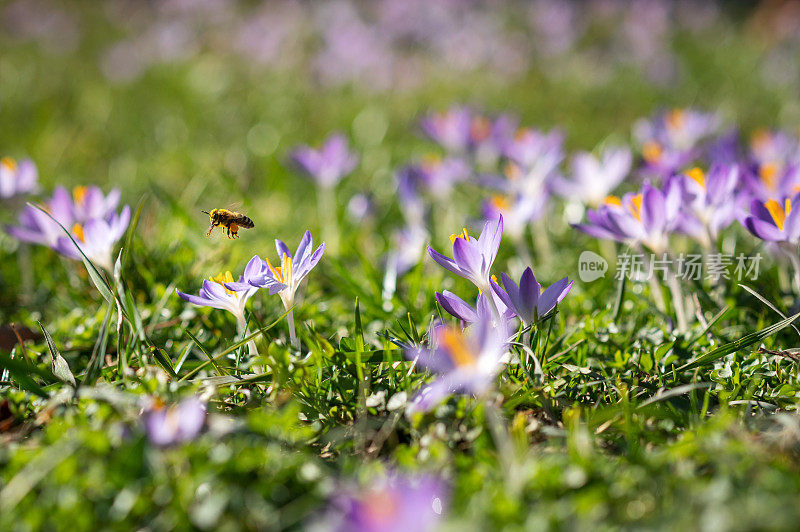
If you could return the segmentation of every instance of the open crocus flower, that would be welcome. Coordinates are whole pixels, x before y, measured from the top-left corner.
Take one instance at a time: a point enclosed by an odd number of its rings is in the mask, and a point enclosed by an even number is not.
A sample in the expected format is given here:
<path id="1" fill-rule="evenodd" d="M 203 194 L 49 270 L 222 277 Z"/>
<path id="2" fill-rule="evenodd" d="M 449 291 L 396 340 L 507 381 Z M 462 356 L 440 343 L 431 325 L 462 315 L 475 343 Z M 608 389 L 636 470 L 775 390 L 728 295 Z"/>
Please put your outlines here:
<path id="1" fill-rule="evenodd" d="M 771 164 L 790 161 L 797 161 L 800 156 L 800 146 L 797 139 L 782 131 L 771 131 L 762 129 L 754 132 L 751 137 L 749 145 L 750 149 L 750 158 L 758 164 L 763 165 Z"/>
<path id="2" fill-rule="evenodd" d="M 446 397 L 454 393 L 466 393 L 480 395 L 489 389 L 502 367 L 503 359 L 507 352 L 508 329 L 502 324 L 494 325 L 490 319 L 480 319 L 464 331 L 458 328 L 442 325 L 434 326 L 430 348 L 412 348 L 406 350 L 405 356 L 411 360 L 416 360 L 419 365 L 436 373 L 438 377 L 414 398 L 409 406 L 409 412 L 430 410 Z"/>
<path id="3" fill-rule="evenodd" d="M 158 446 L 170 446 L 192 440 L 199 435 L 205 423 L 206 415 L 206 404 L 195 396 L 184 400 L 175 405 L 169 406 L 156 404 L 143 413 L 144 428 L 150 442 Z"/>
<path id="4" fill-rule="evenodd" d="M 526 327 L 537 323 L 551 312 L 559 302 L 563 300 L 571 289 L 573 282 L 566 277 L 558 281 L 543 291 L 541 286 L 537 281 L 531 268 L 529 267 L 524 270 L 518 286 L 508 275 L 501 273 L 502 287 L 493 280 L 492 285 L 493 291 L 504 303 L 510 309 L 517 315 Z"/>
<path id="5" fill-rule="evenodd" d="M 505 148 L 505 155 L 527 172 L 540 165 L 542 160 L 548 161 L 548 164 L 558 165 L 564 157 L 563 150 L 564 136 L 562 132 L 555 130 L 547 133 L 529 128 L 520 128 Z"/>
<path id="6" fill-rule="evenodd" d="M 114 215 L 119 204 L 121 194 L 119 189 L 112 189 L 106 196 L 98 186 L 78 186 L 73 189 L 69 203 L 72 209 L 72 214 L 75 222 L 84 224 L 93 219 L 105 219 L 110 221 L 110 217 Z M 58 187 L 54 193 L 54 198 L 58 197 L 60 201 L 64 201 L 64 198 L 69 198 L 69 194 L 62 188 L 60 192 Z"/>
<path id="7" fill-rule="evenodd" d="M 503 219 L 501 215 L 497 220 L 486 221 L 478 240 L 470 236 L 465 228 L 460 235 L 451 235 L 451 241 L 453 245 L 453 260 L 428 247 L 428 253 L 438 264 L 454 273 L 471 281 L 482 292 L 490 291 L 490 270 L 498 252 L 503 230 Z"/>
<path id="8" fill-rule="evenodd" d="M 494 314 L 491 306 L 485 294 L 479 294 L 474 308 L 462 299 L 450 291 L 446 290 L 442 292 L 435 292 L 435 297 L 437 301 L 448 313 L 457 318 L 466 324 L 471 324 L 482 320 L 491 321 L 495 320 Z M 514 318 L 515 314 L 513 310 L 508 307 L 502 299 L 491 293 L 495 304 L 499 311 L 499 319 L 505 323 Z"/>
<path id="9" fill-rule="evenodd" d="M 800 192 L 790 198 L 786 198 L 781 202 L 771 199 L 763 203 L 756 199 L 752 199 L 750 214 L 744 219 L 743 224 L 751 233 L 762 240 L 797 245 L 800 241 L 800 208 L 796 207 L 800 201 Z"/>
<path id="10" fill-rule="evenodd" d="M 294 150 L 291 156 L 292 160 L 303 173 L 312 179 L 320 186 L 324 188 L 330 188 L 334 186 L 344 177 L 351 173 L 358 163 L 357 157 L 349 151 L 347 138 L 341 134 L 334 134 L 327 139 L 318 150 L 306 146 L 302 146 Z"/>
<path id="11" fill-rule="evenodd" d="M 235 290 L 249 292 L 247 285 L 257 288 L 269 288 L 270 294 L 278 293 L 285 308 L 288 312 L 287 316 L 292 344 L 297 347 L 299 344 L 295 333 L 293 307 L 297 290 L 304 279 L 320 260 L 325 248 L 324 242 L 314 251 L 313 246 L 313 240 L 310 231 L 306 231 L 294 255 L 289 250 L 285 243 L 280 240 L 275 240 L 276 248 L 280 258 L 280 267 L 274 267 L 267 258 L 265 262 L 267 268 L 261 267 L 259 272 L 255 274 L 244 283 L 237 283 L 227 282 L 226 286 Z"/>
<path id="12" fill-rule="evenodd" d="M 394 532 L 413 531 L 428 532 L 436 529 L 449 498 L 449 493 L 443 480 L 430 476 L 410 476 L 393 473 L 381 478 L 365 489 L 354 491 L 346 489 L 332 501 L 331 507 L 324 517 L 325 521 L 319 529 L 341 532 Z"/>
<path id="13" fill-rule="evenodd" d="M 674 109 L 657 115 L 653 120 L 640 120 L 634 127 L 634 135 L 641 147 L 643 157 L 650 172 L 662 177 L 667 177 L 675 171 L 691 162 L 697 155 L 697 149 L 700 141 L 707 137 L 719 128 L 719 120 L 715 115 L 688 109 Z"/>
<path id="14" fill-rule="evenodd" d="M 587 211 L 588 224 L 575 224 L 574 227 L 599 239 L 610 239 L 634 245 L 642 244 L 657 254 L 667 251 L 669 234 L 678 226 L 680 219 L 680 210 L 681 192 L 677 181 L 668 181 L 663 192 L 647 183 L 643 187 L 642 192 L 638 194 L 627 193 L 622 199 L 613 196 L 608 198 L 605 204 L 596 210 Z"/>
<path id="15" fill-rule="evenodd" d="M 508 196 L 496 194 L 483 203 L 483 215 L 486 220 L 495 220 L 502 216 L 504 225 L 504 230 L 513 240 L 518 241 L 523 238 L 525 230 L 530 223 L 542 218 L 546 211 L 548 205 L 549 195 L 546 189 L 543 189 L 541 194 L 531 195 L 516 194 Z"/>
<path id="16" fill-rule="evenodd" d="M 234 284 L 230 270 L 204 281 L 198 295 L 186 294 L 176 289 L 176 293 L 184 300 L 195 305 L 226 310 L 232 313 L 236 318 L 239 325 L 243 328 L 245 321 L 244 311 L 247 300 L 259 289 L 251 285 L 249 289 L 237 291 L 227 288 L 226 284 Z M 244 282 L 244 276 L 238 282 Z"/>
<path id="17" fill-rule="evenodd" d="M 324 242 L 314 251 L 313 246 L 313 240 L 310 231 L 306 231 L 294 255 L 289 250 L 285 243 L 280 240 L 276 239 L 276 248 L 280 258 L 280 267 L 273 266 L 267 258 L 266 263 L 267 267 L 249 281 L 250 285 L 258 288 L 265 287 L 269 288 L 271 293 L 278 293 L 287 311 L 293 306 L 296 293 L 302 281 L 321 259 L 325 246 Z M 228 286 L 238 289 L 242 285 L 233 285 L 229 282 Z M 273 291 L 275 287 L 283 287 Z"/>
<path id="18" fill-rule="evenodd" d="M 464 153 L 470 148 L 471 140 L 471 132 L 473 117 L 471 111 L 464 107 L 452 107 L 448 111 L 431 114 L 420 119 L 420 126 L 423 132 L 432 140 L 447 150 L 454 153 Z"/>
<path id="19" fill-rule="evenodd" d="M 680 218 L 679 229 L 683 232 L 697 238 L 707 247 L 718 236 L 719 232 L 730 225 L 738 217 L 740 199 L 736 192 L 739 181 L 739 169 L 738 165 L 714 164 L 707 174 L 697 167 L 688 170 L 676 177 L 680 182 L 683 193 L 683 214 Z"/>
<path id="20" fill-rule="evenodd" d="M 800 162 L 784 161 L 773 161 L 769 162 L 757 163 L 743 167 L 743 188 L 753 197 L 762 201 L 766 201 L 772 198 L 781 198 L 793 195 L 800 190 Z"/>
<path id="21" fill-rule="evenodd" d="M 71 195 L 64 187 L 57 187 L 52 196 L 43 207 L 48 213 L 28 204 L 19 215 L 19 225 L 7 228 L 8 233 L 19 240 L 47 246 L 70 258 L 80 260 L 80 254 L 75 246 L 58 223 L 68 230 L 84 252 L 92 261 L 109 271 L 113 270 L 112 253 L 114 244 L 121 238 L 130 221 L 130 207 L 124 206 L 118 215 L 116 209 L 119 202 L 119 190 L 114 190 L 106 197 L 98 187 L 76 187 Z"/>
<path id="22" fill-rule="evenodd" d="M 442 201 L 449 200 L 454 186 L 458 183 L 462 182 L 468 178 L 470 174 L 470 167 L 462 159 L 455 157 L 450 157 L 443 159 L 434 156 L 430 156 L 425 158 L 420 166 L 419 177 L 421 181 L 434 197 Z"/>
<path id="23" fill-rule="evenodd" d="M 588 152 L 580 152 L 571 158 L 571 180 L 557 176 L 552 181 L 552 190 L 566 199 L 577 200 L 586 205 L 593 207 L 601 205 L 606 197 L 623 181 L 630 171 L 632 160 L 632 154 L 628 148 L 609 147 L 604 150 L 599 158 Z"/>
<path id="24" fill-rule="evenodd" d="M 97 218 L 91 219 L 84 225 L 76 222 L 71 229 L 72 240 L 66 236 L 59 236 L 55 244 L 54 249 L 63 255 L 76 260 L 82 260 L 78 247 L 91 262 L 102 267 L 109 273 L 113 271 L 113 250 L 115 245 L 124 234 L 130 221 L 130 208 L 126 205 L 122 210 L 120 215 L 114 213 L 107 219 Z"/>
<path id="25" fill-rule="evenodd" d="M 37 187 L 38 173 L 35 165 L 31 160 L 27 159 L 22 160 L 18 163 L 12 157 L 4 157 L 0 159 L 0 199 L 6 199 L 17 196 L 31 193 L 36 191 Z"/>

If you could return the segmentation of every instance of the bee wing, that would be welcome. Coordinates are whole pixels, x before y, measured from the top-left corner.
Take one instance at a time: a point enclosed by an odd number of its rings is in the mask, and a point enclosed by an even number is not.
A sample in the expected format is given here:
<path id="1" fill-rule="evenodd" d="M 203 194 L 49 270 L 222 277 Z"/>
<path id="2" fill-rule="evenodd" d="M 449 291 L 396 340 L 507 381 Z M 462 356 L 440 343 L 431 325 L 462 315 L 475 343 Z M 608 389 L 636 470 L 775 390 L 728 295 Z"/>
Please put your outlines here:
<path id="1" fill-rule="evenodd" d="M 242 200 L 230 203 L 227 207 L 227 211 L 228 210 L 236 212 L 242 207 Z"/>

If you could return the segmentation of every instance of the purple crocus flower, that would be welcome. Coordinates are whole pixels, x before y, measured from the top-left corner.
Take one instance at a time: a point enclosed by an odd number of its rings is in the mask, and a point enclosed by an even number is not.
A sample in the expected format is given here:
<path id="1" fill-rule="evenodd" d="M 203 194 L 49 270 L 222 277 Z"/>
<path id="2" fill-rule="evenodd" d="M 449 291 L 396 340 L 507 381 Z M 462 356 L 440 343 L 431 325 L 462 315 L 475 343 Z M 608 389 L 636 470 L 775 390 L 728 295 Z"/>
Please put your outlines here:
<path id="1" fill-rule="evenodd" d="M 486 221 L 478 240 L 470 236 L 464 228 L 463 233 L 458 235 L 454 234 L 450 236 L 453 247 L 453 260 L 428 247 L 428 253 L 438 264 L 454 273 L 471 281 L 481 292 L 487 292 L 491 289 L 490 282 L 490 270 L 498 252 L 503 230 L 503 219 L 501 215 L 497 220 Z"/>
<path id="2" fill-rule="evenodd" d="M 420 120 L 420 125 L 424 133 L 435 142 L 450 152 L 460 154 L 466 153 L 470 147 L 471 141 L 472 112 L 464 107 L 453 107 L 445 112 L 435 113 L 428 115 Z"/>
<path id="3" fill-rule="evenodd" d="M 205 423 L 207 413 L 205 403 L 196 397 L 181 400 L 178 404 L 169 406 L 163 405 L 155 405 L 143 413 L 143 424 L 149 441 L 154 445 L 163 447 L 175 445 L 192 440 L 199 435 Z"/>
<path id="4" fill-rule="evenodd" d="M 186 294 L 176 289 L 176 293 L 184 300 L 195 305 L 227 310 L 235 316 L 238 324 L 245 324 L 244 310 L 248 299 L 254 295 L 258 288 L 248 283 L 261 273 L 261 259 L 257 256 L 250 260 L 245 270 L 245 274 L 239 278 L 238 282 L 234 284 L 234 279 L 230 270 L 204 281 L 198 295 Z M 236 290 L 233 288 L 241 288 L 247 285 L 247 289 Z"/>
<path id="5" fill-rule="evenodd" d="M 739 165 L 714 164 L 706 175 L 698 166 L 675 177 L 679 180 L 683 193 L 683 216 L 680 217 L 679 230 L 697 238 L 706 246 L 711 244 L 710 240 L 715 240 L 720 231 L 727 227 L 737 218 L 740 211 L 740 196 L 736 193 L 739 181 Z"/>
<path id="6" fill-rule="evenodd" d="M 720 120 L 714 115 L 689 109 L 674 109 L 658 114 L 653 120 L 640 120 L 634 127 L 634 135 L 642 149 L 642 154 L 649 172 L 664 179 L 680 168 L 691 162 L 698 154 L 697 148 L 700 142 L 718 129 Z"/>
<path id="7" fill-rule="evenodd" d="M 330 188 L 334 186 L 344 177 L 352 172 L 358 163 L 357 157 L 349 151 L 347 138 L 341 134 L 333 134 L 322 145 L 319 150 L 306 146 L 297 147 L 291 155 L 291 159 L 302 172 L 323 188 Z"/>
<path id="8" fill-rule="evenodd" d="M 483 203 L 483 215 L 485 220 L 495 220 L 503 216 L 503 229 L 513 240 L 520 241 L 523 237 L 526 229 L 530 223 L 542 218 L 546 211 L 549 204 L 550 195 L 547 189 L 543 188 L 540 194 L 531 195 L 518 193 L 509 195 L 495 194 Z"/>
<path id="9" fill-rule="evenodd" d="M 37 188 L 38 173 L 35 164 L 29 159 L 21 160 L 18 164 L 12 157 L 4 157 L 0 159 L 0 199 L 7 199 L 12 197 L 35 192 Z"/>
<path id="10" fill-rule="evenodd" d="M 597 207 L 602 204 L 604 200 L 626 177 L 630 170 L 632 162 L 632 154 L 628 148 L 614 147 L 607 147 L 602 152 L 599 158 L 588 152 L 580 152 L 571 158 L 571 180 L 558 176 L 553 179 L 551 185 L 554 192 L 569 200 L 577 200 L 586 205 Z"/>
<path id="11" fill-rule="evenodd" d="M 247 280 L 248 287 L 243 283 L 226 282 L 226 286 L 234 290 L 244 290 L 249 291 L 252 287 L 269 289 L 270 294 L 278 293 L 286 310 L 290 309 L 294 304 L 296 292 L 304 279 L 320 260 L 324 251 L 325 246 L 324 242 L 314 251 L 313 246 L 313 239 L 310 231 L 306 231 L 294 255 L 289 250 L 283 241 L 276 239 L 275 244 L 281 263 L 280 267 L 273 266 L 267 258 L 266 266 Z"/>
<path id="12" fill-rule="evenodd" d="M 445 483 L 440 479 L 429 475 L 413 476 L 395 473 L 391 473 L 375 481 L 368 488 L 355 491 L 345 489 L 344 493 L 335 497 L 321 527 L 322 529 L 346 532 L 395 532 L 416 531 L 427 532 L 435 529 L 442 517 L 442 513 L 448 502 L 449 494 Z"/>
<path id="13" fill-rule="evenodd" d="M 524 270 L 518 286 L 506 273 L 501 273 L 502 287 L 493 280 L 492 285 L 493 291 L 504 303 L 507 307 L 513 310 L 526 327 L 537 323 L 554 309 L 556 305 L 566 297 L 573 284 L 567 277 L 563 278 L 544 290 L 534 277 L 533 270 L 529 267 Z"/>
<path id="14" fill-rule="evenodd" d="M 108 272 L 113 272 L 113 250 L 115 245 L 123 236 L 130 222 L 130 210 L 126 205 L 119 216 L 113 212 L 107 219 L 99 218 L 90 219 L 84 226 L 79 223 L 73 225 L 71 232 L 72 240 L 66 236 L 59 236 L 54 247 L 55 250 L 63 255 L 75 260 L 81 260 L 81 255 L 78 248 L 93 263 L 102 267 Z"/>
<path id="15" fill-rule="evenodd" d="M 435 297 L 437 301 L 448 313 L 457 318 L 466 324 L 471 324 L 482 320 L 495 321 L 494 312 L 486 296 L 482 293 L 478 295 L 475 308 L 473 307 L 452 292 L 446 290 L 442 292 L 435 292 Z M 507 322 L 515 317 L 515 312 L 506 305 L 505 301 L 498 297 L 492 292 L 495 306 L 499 309 L 500 320 Z"/>
<path id="16" fill-rule="evenodd" d="M 557 130 L 546 133 L 530 128 L 521 128 L 516 133 L 514 137 L 505 148 L 505 155 L 522 168 L 523 172 L 528 173 L 534 169 L 541 169 L 543 162 L 548 169 L 556 167 L 564 157 L 563 150 L 564 136 L 562 132 Z M 545 173 L 540 170 L 538 173 Z"/>
<path id="17" fill-rule="evenodd" d="M 415 360 L 423 367 L 436 373 L 438 378 L 419 392 L 409 405 L 409 412 L 427 411 L 437 405 L 443 398 L 454 393 L 482 394 L 489 389 L 502 367 L 503 358 L 507 353 L 508 330 L 504 323 L 494 324 L 490 319 L 480 319 L 464 331 L 458 328 L 442 325 L 434 326 L 432 333 L 432 345 L 428 348 L 419 347 L 407 349 L 404 355 L 411 360 Z"/>
<path id="18" fill-rule="evenodd" d="M 751 200 L 750 215 L 744 219 L 743 224 L 752 234 L 761 239 L 770 242 L 776 242 L 797 245 L 800 241 L 800 208 L 792 208 L 800 202 L 800 193 L 796 193 L 793 197 L 787 197 L 781 202 L 771 199 L 764 203 L 756 199 Z"/>
<path id="19" fill-rule="evenodd" d="M 443 159 L 433 156 L 424 159 L 419 169 L 419 176 L 422 182 L 431 193 L 435 197 L 441 201 L 449 200 L 454 186 L 458 183 L 462 182 L 468 178 L 470 174 L 470 167 L 463 159 L 456 157 L 450 157 Z"/>
<path id="20" fill-rule="evenodd" d="M 68 230 L 73 238 L 92 262 L 101 266 L 109 272 L 113 270 L 112 253 L 114 245 L 123 235 L 130 221 L 130 207 L 124 206 L 118 215 L 116 211 L 120 195 L 119 190 L 113 190 L 106 196 L 98 187 L 76 187 L 71 195 L 64 187 L 57 187 L 50 199 L 45 202 L 44 208 L 50 216 L 36 207 L 27 205 L 19 215 L 19 225 L 7 228 L 8 233 L 19 240 L 47 246 L 70 258 L 80 260 L 80 255 L 78 250 L 58 223 Z"/>
<path id="21" fill-rule="evenodd" d="M 677 227 L 680 221 L 681 190 L 677 182 L 672 180 L 667 182 L 663 192 L 645 182 L 641 194 L 628 193 L 622 199 L 612 196 L 606 199 L 606 203 L 597 209 L 588 211 L 587 216 L 589 223 L 572 226 L 592 236 L 602 239 L 610 239 L 634 245 L 642 244 L 657 254 L 667 251 L 669 234 Z"/>
<path id="22" fill-rule="evenodd" d="M 756 163 L 743 167 L 742 177 L 743 187 L 751 196 L 765 202 L 772 198 L 781 198 L 793 195 L 800 189 L 800 161 L 774 161 L 772 162 Z"/>

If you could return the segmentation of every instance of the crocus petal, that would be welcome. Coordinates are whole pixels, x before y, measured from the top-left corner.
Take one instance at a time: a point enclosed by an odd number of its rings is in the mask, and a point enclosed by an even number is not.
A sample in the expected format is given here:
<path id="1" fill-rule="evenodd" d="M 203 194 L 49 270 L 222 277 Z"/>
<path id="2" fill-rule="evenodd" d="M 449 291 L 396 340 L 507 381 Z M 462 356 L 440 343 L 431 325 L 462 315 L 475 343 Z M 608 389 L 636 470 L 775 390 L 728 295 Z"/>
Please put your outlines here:
<path id="1" fill-rule="evenodd" d="M 483 261 L 478 247 L 471 242 L 469 242 L 462 238 L 457 238 L 453 245 L 453 259 L 458 266 L 462 273 L 473 277 L 473 281 L 482 281 L 482 271 Z"/>
<path id="2" fill-rule="evenodd" d="M 540 318 L 545 316 L 554 309 L 557 303 L 564 299 L 574 284 L 566 277 L 548 287 L 540 296 L 537 306 L 537 313 Z"/>
<path id="3" fill-rule="evenodd" d="M 434 250 L 434 249 L 428 246 L 428 252 L 431 258 L 441 266 L 454 273 L 460 276 L 463 276 L 463 272 L 459 268 L 457 264 L 451 259 Z"/>
<path id="4" fill-rule="evenodd" d="M 750 216 L 745 219 L 744 224 L 747 229 L 754 235 L 759 238 L 766 241 L 781 241 L 785 239 L 785 234 L 774 225 L 752 216 Z"/>
<path id="5" fill-rule="evenodd" d="M 471 306 L 456 295 L 448 291 L 444 291 L 443 293 L 435 292 L 435 298 L 439 303 L 448 313 L 461 320 L 470 323 L 476 321 L 478 317 L 476 311 Z"/>
<path id="6" fill-rule="evenodd" d="M 643 191 L 643 197 L 641 209 L 641 219 L 645 229 L 649 232 L 661 231 L 664 228 L 666 216 L 664 194 L 658 189 L 645 184 Z"/>

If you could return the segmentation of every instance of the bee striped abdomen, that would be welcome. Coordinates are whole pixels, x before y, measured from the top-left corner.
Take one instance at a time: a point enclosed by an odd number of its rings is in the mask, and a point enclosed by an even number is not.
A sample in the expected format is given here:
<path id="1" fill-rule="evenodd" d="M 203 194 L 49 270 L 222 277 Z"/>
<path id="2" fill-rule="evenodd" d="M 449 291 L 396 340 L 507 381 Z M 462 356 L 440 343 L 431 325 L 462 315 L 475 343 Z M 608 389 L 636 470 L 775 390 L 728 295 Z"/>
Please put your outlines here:
<path id="1" fill-rule="evenodd" d="M 244 215 L 239 214 L 237 218 L 234 220 L 236 224 L 243 228 L 254 228 L 254 222 L 248 217 Z"/>

